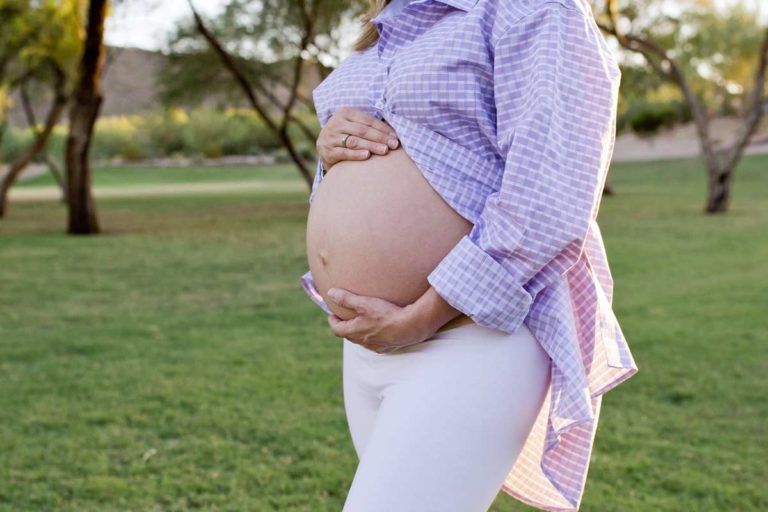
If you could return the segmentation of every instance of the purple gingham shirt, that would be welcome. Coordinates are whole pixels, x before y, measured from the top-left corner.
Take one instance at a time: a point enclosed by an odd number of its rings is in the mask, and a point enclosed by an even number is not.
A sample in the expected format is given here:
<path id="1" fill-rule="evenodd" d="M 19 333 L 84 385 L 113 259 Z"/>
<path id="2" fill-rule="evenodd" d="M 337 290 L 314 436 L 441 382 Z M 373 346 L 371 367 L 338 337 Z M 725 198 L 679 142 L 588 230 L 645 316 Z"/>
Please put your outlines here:
<path id="1" fill-rule="evenodd" d="M 433 188 L 473 226 L 426 278 L 439 294 L 454 307 L 473 318 L 476 323 L 512 334 L 524 321 L 553 360 L 551 390 L 519 458 L 501 489 L 533 507 L 556 511 L 578 510 L 583 493 L 603 394 L 635 374 L 638 369 L 611 306 L 613 283 L 596 217 L 614 145 L 619 68 L 596 25 L 587 0 L 413 0 L 398 13 L 374 17 L 381 36 L 377 44 L 361 52 L 353 52 L 312 92 L 321 126 L 341 105 L 359 109 L 386 120 L 396 131 L 403 146 Z M 304 290 L 326 313 L 331 313 L 316 288 L 310 271 L 300 277 Z M 323 178 L 317 172 L 309 202 Z"/>

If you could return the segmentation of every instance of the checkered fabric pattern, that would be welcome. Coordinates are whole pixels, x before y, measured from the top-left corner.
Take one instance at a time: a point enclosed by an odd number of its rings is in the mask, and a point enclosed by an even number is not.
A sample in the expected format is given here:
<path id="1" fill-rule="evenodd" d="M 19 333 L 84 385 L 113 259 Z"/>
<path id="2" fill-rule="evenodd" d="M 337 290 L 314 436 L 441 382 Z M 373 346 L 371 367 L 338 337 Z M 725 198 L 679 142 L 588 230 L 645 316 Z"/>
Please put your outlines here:
<path id="1" fill-rule="evenodd" d="M 611 306 L 613 282 L 596 216 L 614 145 L 617 96 L 621 73 L 595 22 L 587 0 L 413 0 L 394 14 L 383 11 L 374 19 L 381 36 L 377 44 L 348 56 L 312 93 L 321 126 L 343 105 L 362 110 L 387 121 L 397 132 L 403 147 L 444 200 L 474 225 L 428 276 L 428 281 L 448 303 L 473 318 L 476 323 L 512 334 L 524 321 L 552 359 L 552 387 L 523 450 L 501 490 L 536 508 L 555 511 L 572 511 L 580 508 L 603 395 L 639 371 Z M 304 291 L 327 313 L 331 313 L 316 288 L 310 271 L 300 277 Z M 309 203 L 322 180 L 322 172 L 317 172 Z"/>

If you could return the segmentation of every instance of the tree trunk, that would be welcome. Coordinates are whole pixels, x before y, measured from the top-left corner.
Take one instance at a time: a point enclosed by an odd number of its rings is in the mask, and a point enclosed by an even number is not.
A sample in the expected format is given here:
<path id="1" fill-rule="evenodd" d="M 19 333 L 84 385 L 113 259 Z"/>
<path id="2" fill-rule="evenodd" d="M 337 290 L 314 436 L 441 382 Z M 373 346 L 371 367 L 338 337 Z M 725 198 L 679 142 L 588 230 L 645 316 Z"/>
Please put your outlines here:
<path id="1" fill-rule="evenodd" d="M 733 174 L 733 168 L 728 169 L 714 168 L 710 168 L 708 174 L 708 196 L 705 208 L 705 213 L 724 213 L 728 211 Z"/>
<path id="2" fill-rule="evenodd" d="M 718 148 L 711 136 L 708 109 L 697 97 L 673 55 L 657 43 L 645 37 L 622 33 L 619 29 L 617 0 L 606 0 L 605 5 L 605 15 L 610 24 L 598 23 L 601 30 L 616 37 L 619 44 L 626 49 L 643 55 L 649 65 L 660 77 L 677 85 L 691 108 L 700 144 L 700 149 L 708 174 L 708 196 L 704 212 L 709 213 L 722 213 L 728 210 L 732 178 L 738 163 L 760 124 L 768 104 L 764 91 L 768 77 L 768 28 L 766 28 L 760 48 L 752 91 L 748 96 L 749 107 L 743 112 L 741 125 L 734 140 L 728 147 Z M 667 68 L 662 67 L 662 63 L 666 63 Z"/>
<path id="3" fill-rule="evenodd" d="M 98 117 L 102 101 L 100 90 L 100 79 L 104 56 L 103 35 L 108 0 L 90 0 L 88 10 L 88 21 L 85 46 L 81 63 L 79 81 L 73 96 L 74 100 L 70 114 L 70 128 L 66 152 L 68 208 L 69 213 L 68 226 L 68 234 L 95 234 L 100 231 L 91 189 L 91 171 L 89 154 L 95 123 Z"/>
<path id="4" fill-rule="evenodd" d="M 8 200 L 8 196 L 10 189 L 21 173 L 34 158 L 44 149 L 53 130 L 64 110 L 67 102 L 67 98 L 63 91 L 64 83 L 62 81 L 57 84 L 57 90 L 52 104 L 47 116 L 43 130 L 36 133 L 35 137 L 32 143 L 22 155 L 12 164 L 3 178 L 0 187 L 0 218 L 5 217 L 7 212 Z"/>

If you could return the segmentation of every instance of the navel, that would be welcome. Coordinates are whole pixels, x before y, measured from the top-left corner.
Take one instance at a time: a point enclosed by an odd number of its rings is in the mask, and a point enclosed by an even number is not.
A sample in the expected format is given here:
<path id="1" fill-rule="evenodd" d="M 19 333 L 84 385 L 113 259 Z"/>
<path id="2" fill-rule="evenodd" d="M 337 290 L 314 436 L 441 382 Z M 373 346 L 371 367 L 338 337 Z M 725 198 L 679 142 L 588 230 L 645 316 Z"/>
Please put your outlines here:
<path id="1" fill-rule="evenodd" d="M 319 252 L 319 257 L 320 261 L 323 266 L 326 266 L 328 261 L 328 251 L 326 248 L 322 248 Z"/>

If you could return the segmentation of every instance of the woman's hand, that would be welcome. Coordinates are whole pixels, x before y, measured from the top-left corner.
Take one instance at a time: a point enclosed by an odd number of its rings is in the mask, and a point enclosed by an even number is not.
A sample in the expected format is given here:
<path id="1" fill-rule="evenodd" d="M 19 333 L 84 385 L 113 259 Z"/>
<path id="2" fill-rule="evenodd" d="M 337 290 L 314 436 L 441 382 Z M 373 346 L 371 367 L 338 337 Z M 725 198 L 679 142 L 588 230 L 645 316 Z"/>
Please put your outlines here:
<path id="1" fill-rule="evenodd" d="M 391 149 L 396 149 L 399 144 L 395 130 L 388 124 L 367 113 L 348 107 L 338 108 L 322 129 L 316 143 L 317 151 L 326 172 L 336 163 L 343 160 L 366 160 L 372 154 L 384 155 Z M 345 148 L 342 144 L 343 137 L 348 134 Z"/>
<path id="2" fill-rule="evenodd" d="M 334 314 L 328 315 L 328 322 L 331 329 L 336 336 L 348 339 L 378 353 L 391 353 L 403 347 L 421 342 L 431 337 L 433 333 L 428 330 L 424 324 L 409 306 L 402 307 L 380 298 L 353 294 L 346 290 L 335 288 L 339 295 L 334 294 L 329 290 L 329 298 L 338 305 L 356 312 L 357 316 L 348 320 L 344 320 Z"/>

